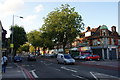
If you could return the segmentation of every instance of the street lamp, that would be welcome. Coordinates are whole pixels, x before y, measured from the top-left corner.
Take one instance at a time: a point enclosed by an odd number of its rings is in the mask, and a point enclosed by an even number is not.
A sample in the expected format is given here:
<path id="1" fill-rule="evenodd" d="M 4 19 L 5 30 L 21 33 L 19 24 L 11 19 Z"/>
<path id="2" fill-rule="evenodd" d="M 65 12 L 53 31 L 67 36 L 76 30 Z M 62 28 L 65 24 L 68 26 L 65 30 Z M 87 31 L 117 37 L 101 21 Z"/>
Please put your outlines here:
<path id="1" fill-rule="evenodd" d="M 11 28 L 12 33 L 10 34 L 12 34 L 11 37 L 11 45 L 10 43 L 11 51 L 11 62 L 12 60 L 12 55 L 14 46 L 13 41 L 13 35 L 14 29 L 15 28 Z M 13 21 L 12 26 L 14 27 L 14 17 L 24 18 L 21 16 L 19 16 L 13 15 Z"/>
<path id="2" fill-rule="evenodd" d="M 2 24 L 0 20 L 0 59 L 2 58 L 2 25 L 1 24 Z M 0 67 L 0 73 L 3 71 L 1 70 L 2 68 L 2 64 Z M 2 79 L 1 76 L 0 79 Z"/>

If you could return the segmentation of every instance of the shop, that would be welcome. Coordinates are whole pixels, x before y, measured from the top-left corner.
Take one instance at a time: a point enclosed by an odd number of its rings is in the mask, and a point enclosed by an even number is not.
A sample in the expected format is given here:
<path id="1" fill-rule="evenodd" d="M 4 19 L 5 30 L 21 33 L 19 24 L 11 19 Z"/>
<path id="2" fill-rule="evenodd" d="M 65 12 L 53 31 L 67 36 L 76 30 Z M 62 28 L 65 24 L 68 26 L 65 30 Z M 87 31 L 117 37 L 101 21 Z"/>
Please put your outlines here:
<path id="1" fill-rule="evenodd" d="M 80 55 L 91 54 L 93 54 L 91 48 L 92 47 L 81 47 L 77 49 L 80 51 Z"/>
<path id="2" fill-rule="evenodd" d="M 93 52 L 93 54 L 96 54 L 100 56 L 102 60 L 103 58 L 103 60 L 106 59 L 113 60 L 114 59 L 118 59 L 118 55 L 119 57 L 118 52 L 118 47 L 116 46 L 99 46 L 97 47 L 91 47 L 91 48 Z"/>

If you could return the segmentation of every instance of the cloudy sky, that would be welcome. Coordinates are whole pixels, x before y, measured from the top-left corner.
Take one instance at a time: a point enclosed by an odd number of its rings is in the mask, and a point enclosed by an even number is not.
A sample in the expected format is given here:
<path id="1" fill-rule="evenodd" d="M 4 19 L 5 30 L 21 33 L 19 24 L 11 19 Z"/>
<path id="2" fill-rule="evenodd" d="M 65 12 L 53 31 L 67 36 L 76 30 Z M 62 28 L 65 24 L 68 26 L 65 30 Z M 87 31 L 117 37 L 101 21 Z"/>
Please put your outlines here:
<path id="1" fill-rule="evenodd" d="M 39 0 L 34 1 L 32 0 L 0 0 L 0 19 L 4 28 L 5 29 L 6 29 L 8 33 L 7 36 L 8 38 L 10 35 L 10 27 L 13 23 L 13 15 L 15 15 L 14 20 L 14 24 L 18 24 L 19 26 L 23 26 L 26 32 L 29 32 L 33 30 L 37 30 L 41 27 L 44 22 L 43 21 L 43 17 L 46 17 L 49 12 L 53 11 L 56 7 L 60 7 L 61 4 L 68 4 L 72 7 L 75 7 L 75 11 L 76 11 L 82 16 L 83 20 L 84 24 L 85 22 L 85 27 L 90 26 L 92 28 L 98 27 L 99 25 L 103 25 L 103 24 L 107 25 L 110 30 L 112 25 L 116 26 L 118 30 L 118 0 L 113 1 L 113 0 L 94 0 L 89 0 L 89 3 L 88 0 L 65 0 L 67 1 L 63 0 L 43 0 L 45 1 Z M 17 16 L 21 16 L 25 18 L 22 19 Z"/>

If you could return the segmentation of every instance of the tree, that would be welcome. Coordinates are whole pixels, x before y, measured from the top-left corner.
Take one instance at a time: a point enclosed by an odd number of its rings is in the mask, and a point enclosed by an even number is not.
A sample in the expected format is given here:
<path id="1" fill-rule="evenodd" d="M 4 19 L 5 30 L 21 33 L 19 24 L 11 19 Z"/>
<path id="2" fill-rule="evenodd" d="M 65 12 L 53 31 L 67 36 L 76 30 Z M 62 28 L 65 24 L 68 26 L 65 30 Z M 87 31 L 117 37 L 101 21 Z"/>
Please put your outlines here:
<path id="1" fill-rule="evenodd" d="M 26 44 L 21 45 L 18 49 L 17 51 L 21 53 L 22 51 L 29 52 L 29 50 L 30 44 L 28 43 L 24 43 Z"/>
<path id="2" fill-rule="evenodd" d="M 25 43 L 26 42 L 27 42 L 26 32 L 25 31 L 23 27 L 22 26 L 14 25 L 16 26 L 11 26 L 10 30 L 13 31 L 13 39 L 14 49 L 13 47 L 14 52 L 13 55 L 16 55 L 16 52 L 17 50 L 20 46 L 21 45 Z M 12 40 L 12 33 L 10 36 L 11 39 L 9 40 Z"/>
<path id="3" fill-rule="evenodd" d="M 52 41 L 52 38 L 51 38 L 51 33 L 48 34 L 48 33 L 45 33 L 45 32 L 41 34 L 40 38 L 41 37 L 43 45 L 42 46 L 44 50 L 44 48 L 49 48 L 49 49 L 52 49 L 54 47 L 54 42 Z M 49 35 L 50 34 L 50 35 Z"/>
<path id="4" fill-rule="evenodd" d="M 35 51 L 34 45 L 33 47 L 32 44 L 29 48 L 29 52 L 31 53 Z"/>
<path id="5" fill-rule="evenodd" d="M 34 48 L 30 43 L 26 42 L 26 43 L 20 46 L 17 51 L 18 53 L 22 53 L 22 51 L 29 52 L 34 52 L 36 50 Z"/>
<path id="6" fill-rule="evenodd" d="M 27 34 L 28 42 L 32 44 L 35 48 L 35 51 L 37 47 L 39 47 L 43 46 L 43 41 L 41 37 L 39 36 L 41 36 L 41 32 L 36 30 L 32 31 Z"/>
<path id="7" fill-rule="evenodd" d="M 46 33 L 42 33 L 41 31 L 34 30 L 32 31 L 27 34 L 28 42 L 32 44 L 34 46 L 35 50 L 36 53 L 36 48 L 39 47 L 43 47 L 43 51 L 44 50 L 47 48 L 51 49 L 52 47 L 53 49 L 53 42 L 51 40 L 51 36 L 47 35 Z M 39 50 L 38 49 L 38 51 L 39 51 Z"/>
<path id="8" fill-rule="evenodd" d="M 43 24 L 41 29 L 43 33 L 45 33 L 51 37 L 51 40 L 54 40 L 55 43 L 63 46 L 63 50 L 65 51 L 65 48 L 66 44 L 71 43 L 81 31 L 82 30 L 84 29 L 84 23 L 82 22 L 83 20 L 82 21 L 82 16 L 77 13 L 79 12 L 75 12 L 75 7 L 71 8 L 70 5 L 67 4 L 63 5 L 62 3 L 61 7 L 54 9 L 56 10 L 51 12 L 46 16 L 48 17 L 44 18 L 44 24 Z"/>

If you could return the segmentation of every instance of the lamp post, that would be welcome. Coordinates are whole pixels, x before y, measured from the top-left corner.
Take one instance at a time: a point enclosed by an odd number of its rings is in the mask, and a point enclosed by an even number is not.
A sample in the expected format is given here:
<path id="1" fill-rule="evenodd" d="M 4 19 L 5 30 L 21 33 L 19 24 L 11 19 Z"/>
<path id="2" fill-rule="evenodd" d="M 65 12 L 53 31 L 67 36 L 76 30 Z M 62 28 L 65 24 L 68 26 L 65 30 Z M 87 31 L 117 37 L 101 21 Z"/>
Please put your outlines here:
<path id="1" fill-rule="evenodd" d="M 0 59 L 2 58 L 2 25 L 1 24 L 2 24 L 0 20 Z M 0 73 L 2 72 L 2 65 L 0 65 Z M 1 77 L 0 77 L 1 80 L 3 78 Z M 0 74 L 0 75 L 1 75 L 2 74 Z"/>
<path id="2" fill-rule="evenodd" d="M 12 56 L 14 49 L 13 51 L 14 45 L 14 44 L 13 40 L 14 42 L 13 37 L 14 27 L 13 29 L 14 25 L 14 17 L 24 18 L 21 16 L 19 16 L 13 15 L 12 27 L 11 30 L 12 31 L 11 35 L 12 33 L 11 38 L 11 45 L 10 43 L 11 51 L 11 62 L 12 60 Z"/>

